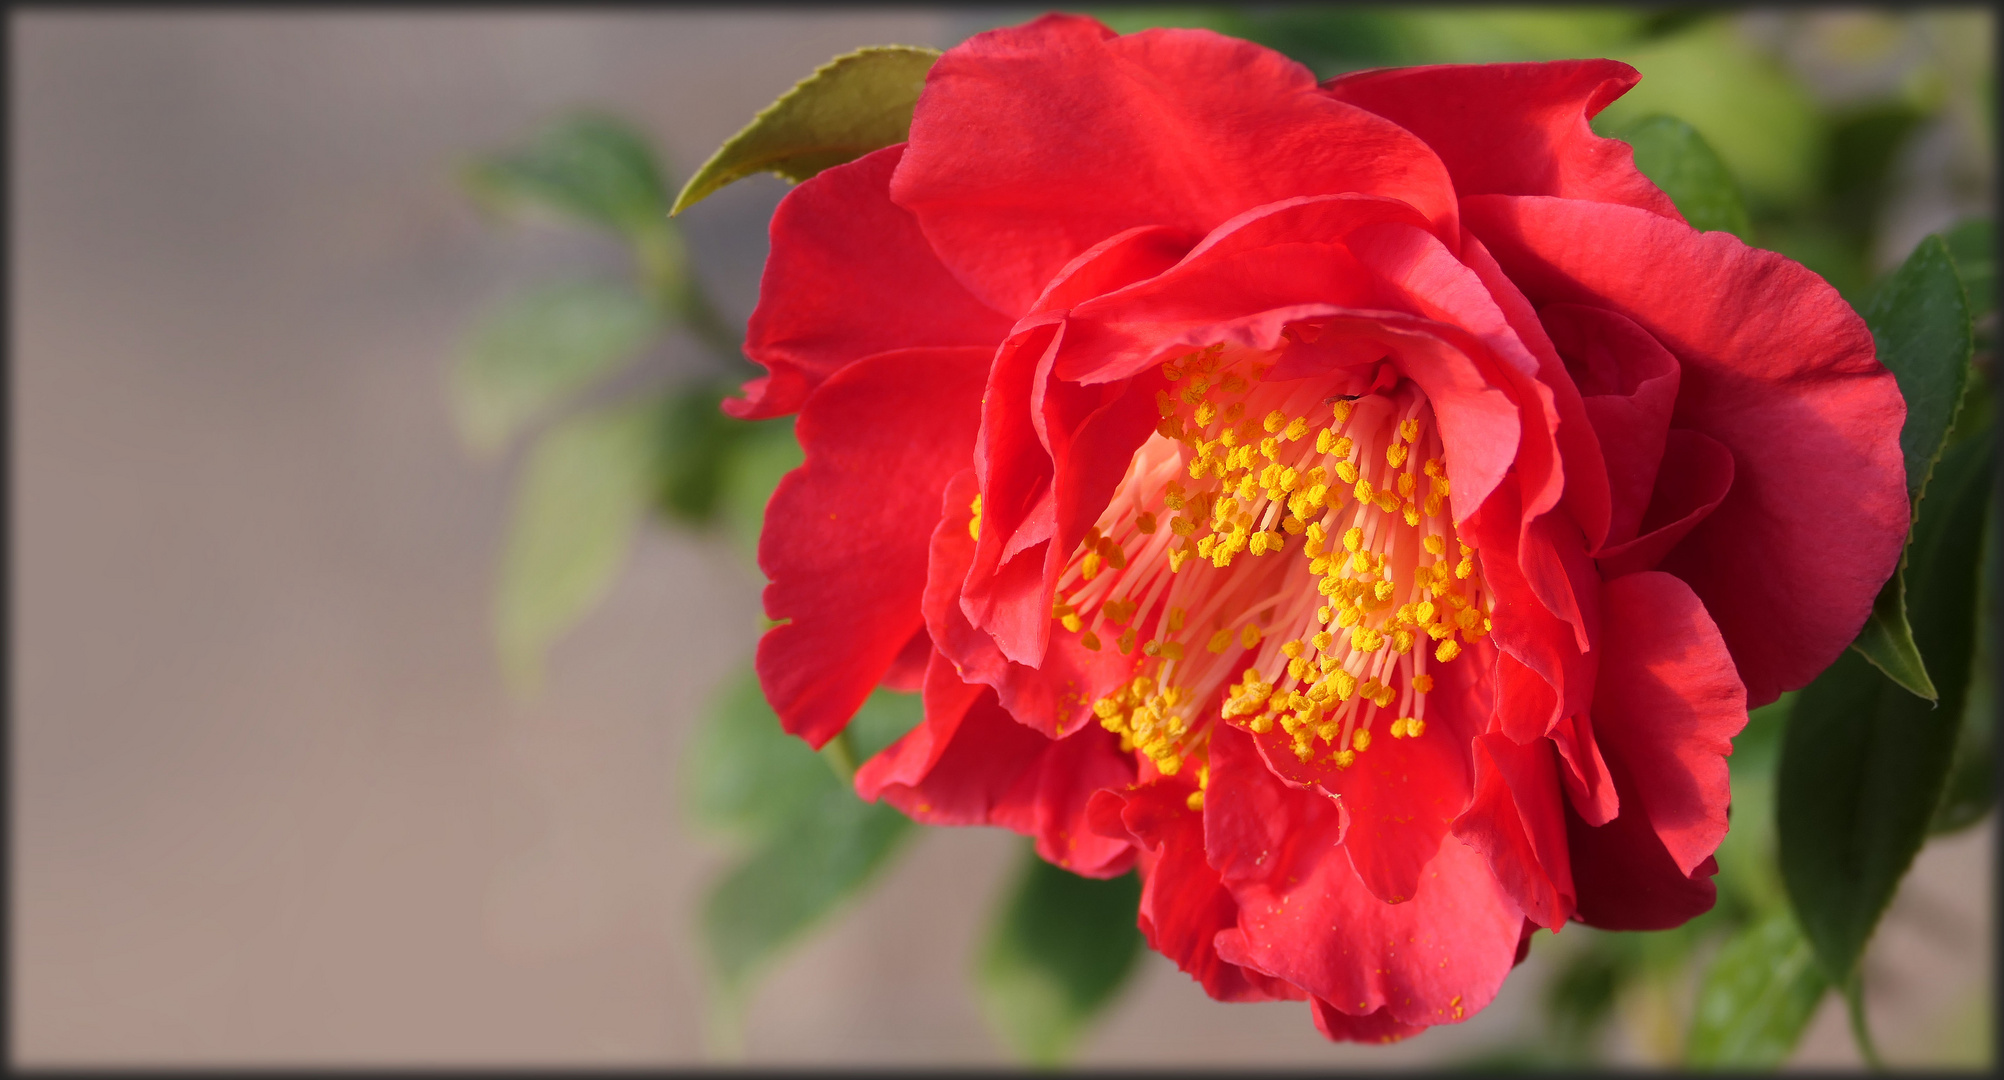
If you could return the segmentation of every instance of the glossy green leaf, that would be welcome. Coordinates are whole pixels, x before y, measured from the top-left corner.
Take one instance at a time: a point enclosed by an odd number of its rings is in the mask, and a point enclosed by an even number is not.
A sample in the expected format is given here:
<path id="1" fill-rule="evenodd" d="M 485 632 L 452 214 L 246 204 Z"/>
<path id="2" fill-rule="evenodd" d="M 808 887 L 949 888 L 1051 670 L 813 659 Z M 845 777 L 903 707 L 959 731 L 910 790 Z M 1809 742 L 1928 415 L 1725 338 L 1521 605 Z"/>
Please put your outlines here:
<path id="1" fill-rule="evenodd" d="M 494 453 L 527 424 L 563 400 L 629 364 L 662 327 L 652 306 L 629 291 L 602 283 L 576 282 L 554 285 L 512 302 L 476 328 L 452 374 L 450 399 L 458 429 L 468 446 L 478 453 Z"/>
<path id="2" fill-rule="evenodd" d="M 1722 160 L 1691 125 L 1672 116 L 1657 114 L 1644 117 L 1622 128 L 1617 137 L 1633 146 L 1635 166 L 1670 197 L 1691 226 L 1702 231 L 1727 231 L 1747 241 L 1751 236 L 1747 213 L 1738 187 Z"/>
<path id="3" fill-rule="evenodd" d="M 1965 287 L 1972 317 L 1978 319 L 1994 310 L 1997 302 L 1996 253 L 1993 221 L 1987 219 L 1968 219 L 1941 234 Z"/>
<path id="4" fill-rule="evenodd" d="M 721 880 L 706 898 L 702 915 L 704 938 L 718 981 L 727 994 L 736 995 L 762 966 L 856 893 L 882 868 L 911 830 L 912 822 L 889 805 L 864 803 L 816 762 L 829 785 L 771 835 L 766 845 Z"/>
<path id="5" fill-rule="evenodd" d="M 623 120 L 606 114 L 587 112 L 570 115 L 547 127 L 527 148 L 478 158 L 465 169 L 464 180 L 476 198 L 498 210 L 534 209 L 627 235 L 661 231 L 666 226 L 667 204 L 661 169 L 645 135 Z"/>
<path id="6" fill-rule="evenodd" d="M 1765 1069 L 1781 1064 L 1793 1051 L 1829 985 L 1816 963 L 1815 953 L 1785 908 L 1742 930 L 1728 940 L 1703 975 L 1686 1047 L 1685 1065 L 1706 1068 Z"/>
<path id="7" fill-rule="evenodd" d="M 1960 729 L 1942 799 L 1929 829 L 1932 834 L 1954 832 L 1979 822 L 1996 802 L 1997 764 L 1994 745 L 1997 704 L 1993 666 L 1997 655 L 1998 577 L 2000 557 L 1999 528 L 1994 504 L 1984 526 L 1985 540 L 1977 590 L 1978 608 L 1975 656 Z"/>
<path id="8" fill-rule="evenodd" d="M 1144 942 L 1135 924 L 1141 884 L 1133 872 L 1111 880 L 1087 879 L 1046 863 L 1028 848 L 1012 891 L 988 931 L 975 974 L 983 1012 L 993 1030 L 1024 1059 L 1046 1066 L 1062 1061 L 1097 1015 L 1112 1002 L 1132 971 Z"/>
<path id="9" fill-rule="evenodd" d="M 650 399 L 599 412 L 572 416 L 548 429 L 533 446 L 518 486 L 514 514 L 501 563 L 495 599 L 495 625 L 504 673 L 520 693 L 535 686 L 541 651 L 601 599 L 624 560 L 632 536 L 646 510 L 656 466 L 660 402 Z"/>
<path id="10" fill-rule="evenodd" d="M 1876 288 L 1862 312 L 1874 335 L 1878 358 L 1894 375 L 1908 407 L 1901 438 L 1910 499 L 1918 504 L 1945 442 L 1969 376 L 1973 339 L 1966 295 L 1947 246 L 1938 235 L 1922 241 L 1897 272 Z M 1920 697 L 1935 701 L 1940 694 L 1915 644 L 1909 619 L 1906 580 L 1909 550 L 1895 575 L 1885 584 L 1854 647 L 1892 680 Z"/>
<path id="11" fill-rule="evenodd" d="M 817 69 L 765 109 L 699 168 L 676 198 L 670 214 L 678 214 L 720 188 L 754 173 L 770 171 L 796 182 L 873 151 L 905 141 L 924 77 L 940 54 L 937 50 L 908 46 L 877 46 L 838 56 Z"/>
<path id="12" fill-rule="evenodd" d="M 1920 508 L 1911 548 L 1910 610 L 1916 643 L 1942 694 L 1938 706 L 1914 696 L 1885 677 L 1851 649 L 1801 692 L 1785 733 L 1777 790 L 1781 871 L 1800 925 L 1832 984 L 1844 983 L 1923 840 L 1940 800 L 1958 734 L 1974 651 L 1975 582 L 1992 475 L 1992 438 L 1963 440 L 1943 457 Z"/>

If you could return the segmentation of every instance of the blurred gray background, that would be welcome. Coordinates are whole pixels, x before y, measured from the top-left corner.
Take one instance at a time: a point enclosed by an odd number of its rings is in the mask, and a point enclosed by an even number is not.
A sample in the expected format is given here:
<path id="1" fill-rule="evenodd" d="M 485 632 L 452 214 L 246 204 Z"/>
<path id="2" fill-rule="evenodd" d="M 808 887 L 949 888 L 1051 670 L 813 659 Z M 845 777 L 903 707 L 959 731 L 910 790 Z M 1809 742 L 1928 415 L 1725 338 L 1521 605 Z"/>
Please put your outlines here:
<path id="1" fill-rule="evenodd" d="M 452 178 L 465 154 L 514 144 L 562 109 L 594 103 L 633 118 L 662 142 L 679 177 L 794 80 L 839 51 L 888 42 L 945 46 L 1015 14 L 905 10 L 647 14 L 14 12 L 11 16 L 13 723 L 10 1021 L 14 1064 L 959 1063 L 1007 1060 L 982 1025 L 966 980 L 977 932 L 1018 848 L 992 830 L 928 830 L 869 895 L 783 964 L 756 993 L 741 1046 L 710 1030 L 693 912 L 726 852 L 685 826 L 675 783 L 677 753 L 709 695 L 747 655 L 758 631 L 757 570 L 720 539 L 651 527 L 604 605 L 554 650 L 541 696 L 524 703 L 504 693 L 487 622 L 491 576 L 508 510 L 510 461 L 474 461 L 455 440 L 443 377 L 469 324 L 510 292 L 583 264 L 619 265 L 614 242 L 554 228 L 493 228 L 468 205 Z M 1991 826 L 1928 847 L 1869 956 L 1875 1025 L 1892 1062 L 1969 1062 L 1989 1044 Z M 1086 1045 L 1084 1063 L 1412 1065 L 1470 1053 L 1536 1016 L 1539 955 L 1476 1020 L 1386 1050 L 1326 1044 L 1300 1005 L 1220 1005 L 1152 952 L 1134 988 Z M 750 312 L 779 180 L 764 176 L 723 191 L 685 219 L 696 260 L 734 319 Z M 1796 1058 L 1803 1066 L 1856 1064 L 1833 999 Z M 669 368 L 710 363 L 679 344 L 652 361 Z"/>

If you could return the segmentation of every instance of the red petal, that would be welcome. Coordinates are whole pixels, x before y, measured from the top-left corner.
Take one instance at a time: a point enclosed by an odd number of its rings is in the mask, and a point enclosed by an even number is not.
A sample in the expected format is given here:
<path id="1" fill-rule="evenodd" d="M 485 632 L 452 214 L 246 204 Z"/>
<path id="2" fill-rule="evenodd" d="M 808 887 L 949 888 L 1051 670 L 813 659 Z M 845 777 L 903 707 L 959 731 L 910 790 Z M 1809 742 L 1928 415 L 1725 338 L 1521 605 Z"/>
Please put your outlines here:
<path id="1" fill-rule="evenodd" d="M 1557 930 L 1573 914 L 1574 902 L 1570 861 L 1554 750 L 1549 742 L 1541 739 L 1524 746 L 1501 734 L 1490 734 L 1475 739 L 1476 791 L 1472 806 L 1453 824 L 1454 835 L 1485 855 L 1501 884 L 1533 923 Z"/>
<path id="2" fill-rule="evenodd" d="M 736 417 L 755 419 L 792 413 L 825 378 L 862 357 L 893 349 L 926 346 L 978 346 L 992 350 L 1009 328 L 1009 320 L 969 295 L 940 264 L 909 213 L 889 202 L 887 185 L 904 149 L 900 144 L 829 169 L 797 186 L 777 205 L 770 227 L 771 251 L 761 279 L 760 298 L 747 326 L 745 354 L 771 372 L 746 384 L 746 398 L 726 401 L 725 410 Z"/>
<path id="3" fill-rule="evenodd" d="M 1587 121 L 1640 80 L 1634 68 L 1614 60 L 1592 59 L 1531 63 L 1429 66 L 1359 72 L 1339 77 L 1325 85 L 1331 95 L 1386 117 L 1427 142 L 1446 164 L 1458 194 L 1546 195 L 1630 205 L 1682 222 L 1672 201 L 1634 167 L 1632 149 L 1625 143 L 1593 134 Z"/>
<path id="4" fill-rule="evenodd" d="M 1141 848 L 1143 887 L 1137 922 L 1151 945 L 1198 981 L 1212 998 L 1226 1001 L 1301 1000 L 1301 991 L 1271 977 L 1221 960 L 1213 943 L 1218 933 L 1236 927 L 1237 904 L 1204 858 L 1205 818 L 1186 806 L 1195 785 L 1160 777 L 1121 796 L 1107 791 L 1095 797 L 1098 813 L 1104 816 L 1118 809 L 1120 826 Z"/>
<path id="5" fill-rule="evenodd" d="M 1573 808 L 1589 826 L 1601 826 L 1614 819 L 1619 809 L 1619 800 L 1605 761 L 1593 736 L 1593 725 L 1585 715 L 1574 715 L 1561 719 L 1549 733 L 1563 764 L 1560 774 Z"/>
<path id="6" fill-rule="evenodd" d="M 1523 918 L 1478 853 L 1449 836 L 1439 847 L 1410 901 L 1385 904 L 1357 877 L 1337 840 L 1341 816 L 1323 794 L 1287 788 L 1246 751 L 1247 736 L 1233 728 L 1214 728 L 1206 816 L 1236 819 L 1230 829 L 1207 830 L 1212 860 L 1240 905 L 1238 929 L 1219 933 L 1215 943 L 1223 959 L 1272 974 L 1327 1000 L 1344 1012 L 1363 1016 L 1385 1007 L 1400 1024 L 1423 1025 L 1453 1022 L 1486 1006 L 1511 966 Z M 1267 833 L 1273 843 L 1258 842 L 1262 821 L 1276 821 Z"/>
<path id="7" fill-rule="evenodd" d="M 1716 859 L 1707 856 L 1689 876 L 1681 872 L 1650 825 L 1622 769 L 1610 761 L 1610 771 L 1621 794 L 1621 814 L 1600 828 L 1587 825 L 1569 803 L 1564 807 L 1578 908 L 1577 919 L 1588 925 L 1607 930 L 1653 930 L 1673 928 L 1711 909 L 1716 899 Z"/>
<path id="8" fill-rule="evenodd" d="M 1680 871 L 1687 874 L 1714 851 L 1726 833 L 1731 781 L 1725 757 L 1732 752 L 1731 738 L 1747 723 L 1746 697 L 1723 643 L 1704 608 L 1686 584 L 1671 575 L 1654 571 L 1634 574 L 1609 582 L 1604 593 L 1606 613 L 1600 676 L 1594 703 L 1594 728 L 1610 765 L 1627 773 L 1636 798 L 1622 797 L 1624 813 L 1639 805 Z"/>
<path id="9" fill-rule="evenodd" d="M 1201 235 L 1246 209 L 1293 196 L 1355 192 L 1400 198 L 1416 207 L 1445 237 L 1457 235 L 1450 181 L 1433 152 L 1394 124 L 1323 94 L 1307 69 L 1263 47 L 1200 30 L 1158 29 L 1120 38 L 1092 19 L 1052 14 L 1027 25 L 980 34 L 945 54 L 931 71 L 914 115 L 909 150 L 892 183 L 893 200 L 913 211 L 944 260 L 974 292 L 1001 310 L 1021 314 L 1069 259 L 1109 236 L 1138 225 L 1161 225 Z"/>
<path id="10" fill-rule="evenodd" d="M 1604 578 L 1611 578 L 1655 568 L 1695 527 L 1717 509 L 1731 490 L 1736 468 L 1731 452 L 1711 437 L 1681 429 L 1667 431 L 1666 450 L 1650 505 L 1640 524 L 1641 535 L 1630 541 L 1603 549 L 1597 560 Z"/>
<path id="11" fill-rule="evenodd" d="M 1584 396 L 1583 407 L 1605 461 L 1611 504 L 1605 544 L 1617 544 L 1632 539 L 1650 502 L 1679 385 L 1678 363 L 1658 342 L 1630 320 L 1608 310 L 1573 304 L 1550 304 L 1538 314 Z"/>
<path id="12" fill-rule="evenodd" d="M 1346 1041 L 1384 1044 L 1399 1041 L 1421 1033 L 1427 1029 L 1423 1026 L 1405 1025 L 1393 1018 L 1388 1008 L 1382 1008 L 1361 1016 L 1354 1016 L 1339 1010 L 1322 998 L 1311 998 L 1312 1015 L 1317 1028 L 1331 1041 Z"/>
<path id="13" fill-rule="evenodd" d="M 1756 706 L 1809 681 L 1851 641 L 1896 563 L 1908 521 L 1904 466 L 1898 440 L 1906 409 L 1892 375 L 1873 359 L 1873 342 L 1862 321 L 1834 289 L 1796 263 L 1718 232 L 1700 233 L 1662 217 L 1626 207 L 1549 198 L 1477 196 L 1463 203 L 1469 225 L 1535 303 L 1573 302 L 1606 307 L 1636 322 L 1679 359 L 1683 371 L 1674 422 L 1723 442 L 1735 458 L 1737 478 L 1726 499 L 1661 566 L 1692 584 L 1721 630 Z"/>
<path id="14" fill-rule="evenodd" d="M 842 729 L 923 622 L 919 603 L 925 587 L 928 544 L 945 483 L 971 459 L 987 351 L 979 349 L 911 349 L 885 353 L 853 363 L 830 377 L 809 399 L 795 428 L 805 452 L 805 464 L 782 480 L 768 508 L 758 559 L 770 581 L 763 595 L 768 618 L 787 621 L 764 634 L 757 651 L 757 668 L 766 694 L 787 729 L 818 747 Z"/>

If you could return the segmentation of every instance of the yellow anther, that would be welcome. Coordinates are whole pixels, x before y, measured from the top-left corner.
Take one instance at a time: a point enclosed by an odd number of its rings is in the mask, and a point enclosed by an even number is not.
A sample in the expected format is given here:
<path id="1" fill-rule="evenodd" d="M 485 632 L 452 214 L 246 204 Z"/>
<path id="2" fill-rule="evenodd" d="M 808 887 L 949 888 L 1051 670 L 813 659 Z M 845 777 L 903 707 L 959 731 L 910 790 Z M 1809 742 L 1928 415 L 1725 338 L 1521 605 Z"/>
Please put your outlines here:
<path id="1" fill-rule="evenodd" d="M 1214 535 L 1208 535 L 1199 539 L 1195 550 L 1199 557 L 1209 558 L 1218 538 Z"/>
<path id="2" fill-rule="evenodd" d="M 1281 651 L 1290 658 L 1297 658 L 1303 655 L 1306 647 L 1304 642 L 1297 639 L 1288 641 L 1282 644 Z"/>
<path id="3" fill-rule="evenodd" d="M 1222 654 L 1230 644 L 1233 636 L 1229 628 L 1218 631 L 1212 635 L 1206 646 L 1209 652 L 1215 654 Z"/>
<path id="4" fill-rule="evenodd" d="M 1194 812 L 1202 810 L 1204 805 L 1204 791 L 1195 791 L 1190 793 L 1186 800 L 1186 805 L 1189 810 Z"/>
<path id="5" fill-rule="evenodd" d="M 1404 442 L 1411 443 L 1416 442 L 1418 434 L 1418 421 L 1412 417 L 1401 421 L 1398 430 L 1398 435 Z"/>
<path id="6" fill-rule="evenodd" d="M 1354 751 L 1344 749 L 1333 755 L 1333 760 L 1338 769 L 1345 769 L 1354 763 L 1356 756 Z"/>
<path id="7" fill-rule="evenodd" d="M 1390 636 L 1391 645 L 1394 652 L 1402 655 L 1411 651 L 1415 642 L 1415 636 L 1411 631 L 1403 629 L 1393 630 Z"/>
<path id="8" fill-rule="evenodd" d="M 1334 446 L 1336 436 L 1331 428 L 1323 428 L 1318 431 L 1315 445 L 1317 453 L 1328 454 Z"/>
<path id="9" fill-rule="evenodd" d="M 1187 614 L 1184 608 L 1177 606 L 1172 606 L 1169 610 L 1167 616 L 1167 627 L 1170 633 L 1178 632 L 1183 628 Z"/>
<path id="10" fill-rule="evenodd" d="M 1405 472 L 1398 475 L 1396 485 L 1399 495 L 1404 498 L 1411 498 L 1416 490 L 1416 481 L 1411 473 Z"/>
<path id="11" fill-rule="evenodd" d="M 1089 581 L 1095 578 L 1101 568 L 1102 558 L 1096 550 L 1086 554 L 1081 563 L 1081 571 L 1083 579 Z"/>
<path id="12" fill-rule="evenodd" d="M 1131 654 L 1134 650 L 1138 635 L 1133 627 L 1129 627 L 1123 631 L 1116 642 L 1117 649 L 1123 655 Z"/>
<path id="13" fill-rule="evenodd" d="M 1408 526 L 1417 527 L 1421 516 L 1415 505 L 1407 502 L 1401 509 L 1402 516 Z"/>
<path id="14" fill-rule="evenodd" d="M 1363 612 L 1358 607 L 1345 607 L 1337 614 L 1336 623 L 1339 627 L 1346 628 L 1357 625 L 1362 620 Z"/>
<path id="15" fill-rule="evenodd" d="M 1262 735 L 1272 731 L 1274 720 L 1272 714 L 1263 714 L 1250 721 L 1248 727 L 1253 733 Z"/>
<path id="16" fill-rule="evenodd" d="M 1068 613 L 1060 617 L 1061 623 L 1068 632 L 1078 633 L 1083 627 L 1083 622 L 1077 614 Z"/>
<path id="17" fill-rule="evenodd" d="M 1261 631 L 1255 625 L 1247 625 L 1242 630 L 1240 637 L 1242 647 L 1248 649 L 1255 648 L 1261 639 Z"/>
<path id="18" fill-rule="evenodd" d="M 1224 419 L 1227 424 L 1235 424 L 1245 416 L 1245 406 L 1243 402 L 1234 402 L 1225 408 Z M 1227 384 L 1232 380 L 1228 379 Z"/>
<path id="19" fill-rule="evenodd" d="M 1425 725 L 1423 720 L 1419 718 L 1410 718 L 1406 726 L 1408 737 L 1417 738 L 1423 733 Z"/>
<path id="20" fill-rule="evenodd" d="M 1435 652 L 1436 660 L 1444 663 L 1451 661 L 1460 655 L 1461 648 L 1459 643 L 1450 638 L 1441 641 Z"/>
<path id="21" fill-rule="evenodd" d="M 1181 510 L 1186 504 L 1186 491 L 1179 482 L 1172 480 L 1166 486 L 1164 490 L 1164 501 L 1168 508 L 1175 510 Z"/>
<path id="22" fill-rule="evenodd" d="M 1318 623 L 1325 624 L 1329 623 L 1334 616 L 1334 612 L 1331 606 L 1325 605 L 1317 608 L 1316 619 Z"/>
<path id="23" fill-rule="evenodd" d="M 1310 641 L 1319 652 L 1328 652 L 1333 644 L 1334 639 L 1332 634 L 1325 630 L 1315 634 Z"/>
<path id="24" fill-rule="evenodd" d="M 1422 600 L 1415 606 L 1413 614 L 1413 621 L 1422 626 L 1430 624 L 1437 613 L 1436 605 L 1431 600 Z"/>
<path id="25" fill-rule="evenodd" d="M 1297 417 L 1289 421 L 1282 436 L 1289 442 L 1298 441 L 1305 436 L 1309 426 L 1308 420 L 1304 417 Z"/>
<path id="26" fill-rule="evenodd" d="M 1138 514 L 1135 521 L 1137 530 L 1145 534 L 1152 534 L 1157 531 L 1158 523 L 1155 514 L 1144 510 Z"/>
<path id="27" fill-rule="evenodd" d="M 1194 415 L 1195 423 L 1200 427 L 1208 427 L 1216 418 L 1218 411 L 1215 405 L 1207 399 L 1197 407 Z"/>
<path id="28" fill-rule="evenodd" d="M 1096 634 L 1091 631 L 1086 631 L 1081 637 L 1081 643 L 1083 647 L 1091 651 L 1098 651 L 1101 647 L 1101 643 Z"/>
<path id="29" fill-rule="evenodd" d="M 1454 572 L 1457 579 L 1466 579 L 1474 572 L 1474 566 L 1472 557 L 1465 556 L 1455 565 Z"/>
<path id="30" fill-rule="evenodd" d="M 1300 535 L 1304 530 L 1305 524 L 1299 516 L 1291 513 L 1281 523 L 1283 530 L 1290 535 Z"/>
<path id="31" fill-rule="evenodd" d="M 1178 405 L 1175 399 L 1165 391 L 1157 391 L 1156 401 L 1160 415 L 1164 418 L 1173 417 L 1178 410 Z"/>
<path id="32" fill-rule="evenodd" d="M 1278 458 L 1278 440 L 1271 435 L 1259 441 L 1259 452 L 1270 461 Z"/>
<path id="33" fill-rule="evenodd" d="M 1308 674 L 1308 665 L 1306 661 L 1299 658 L 1288 660 L 1287 669 L 1288 675 L 1298 681 L 1306 679 Z"/>
<path id="34" fill-rule="evenodd" d="M 1275 485 L 1283 491 L 1293 491 L 1298 484 L 1300 476 L 1298 471 L 1291 467 L 1281 468 L 1277 477 L 1277 481 Z"/>
<path id="35" fill-rule="evenodd" d="M 1376 600 L 1383 602 L 1391 598 L 1395 590 L 1395 584 L 1389 580 L 1381 580 L 1373 584 L 1373 594 Z"/>
<path id="36" fill-rule="evenodd" d="M 1212 552 L 1211 559 L 1213 566 L 1220 569 L 1227 567 L 1236 553 L 1237 548 L 1228 544 L 1222 544 L 1215 547 Z"/>
<path id="37" fill-rule="evenodd" d="M 1349 700 L 1358 688 L 1358 680 L 1355 675 L 1345 670 L 1338 670 L 1330 673 L 1328 680 L 1332 686 L 1338 699 L 1344 701 Z"/>
<path id="38" fill-rule="evenodd" d="M 1361 729 L 1353 732 L 1352 744 L 1355 750 L 1360 753 L 1366 751 L 1370 745 L 1371 741 L 1370 731 Z"/>
<path id="39" fill-rule="evenodd" d="M 1202 479 L 1211 464 L 1212 459 L 1204 455 L 1200 455 L 1192 458 L 1189 463 L 1187 471 L 1189 476 L 1193 479 Z"/>
<path id="40" fill-rule="evenodd" d="M 1355 446 L 1353 438 L 1346 436 L 1337 439 L 1333 447 L 1333 455 L 1346 461 L 1351 458 Z"/>
<path id="41" fill-rule="evenodd" d="M 1444 476 L 1444 464 L 1441 458 L 1430 458 L 1423 463 L 1423 473 L 1432 479 Z"/>
<path id="42" fill-rule="evenodd" d="M 1257 479 L 1253 474 L 1247 473 L 1240 481 L 1236 490 L 1236 495 L 1241 499 L 1251 500 L 1258 488 Z"/>
<path id="43" fill-rule="evenodd" d="M 1161 655 L 1161 649 L 1160 642 L 1152 638 L 1142 644 L 1141 649 L 1143 655 L 1150 657 L 1157 657 Z"/>
<path id="44" fill-rule="evenodd" d="M 1277 530 L 1267 530 L 1265 534 L 1267 541 L 1267 550 L 1276 552 L 1284 550 L 1286 541 L 1283 533 Z"/>
<path id="45" fill-rule="evenodd" d="M 1315 556 L 1311 558 L 1310 569 L 1311 574 L 1318 575 L 1324 574 L 1328 571 L 1331 561 L 1328 556 Z M 1311 542 L 1309 547 L 1312 551 L 1314 546 Z"/>
<path id="46" fill-rule="evenodd" d="M 1355 553 L 1361 550 L 1363 538 L 1363 529 L 1358 526 L 1353 526 L 1344 533 L 1343 543 L 1345 550 Z"/>
<path id="47" fill-rule="evenodd" d="M 1230 395 L 1242 393 L 1248 385 L 1244 378 L 1237 374 L 1230 374 L 1225 377 L 1218 386 L 1220 392 Z"/>
<path id="48" fill-rule="evenodd" d="M 1349 400 L 1338 400 L 1332 404 L 1332 417 L 1338 423 L 1347 422 L 1353 411 L 1353 402 Z"/>
<path id="49" fill-rule="evenodd" d="M 1352 556 L 1351 565 L 1354 571 L 1358 573 L 1366 573 L 1371 571 L 1374 564 L 1368 552 L 1359 551 Z"/>
<path id="50" fill-rule="evenodd" d="M 1394 720 L 1389 729 L 1390 735 L 1395 739 L 1403 737 L 1408 718 L 1402 717 Z"/>
<path id="51" fill-rule="evenodd" d="M 1353 484 L 1360 481 L 1359 471 L 1353 463 L 1348 461 L 1341 461 L 1336 465 L 1335 470 L 1337 476 L 1344 484 Z"/>
<path id="52" fill-rule="evenodd" d="M 1180 516 L 1170 520 L 1170 528 L 1173 535 L 1180 536 L 1188 536 L 1195 532 L 1196 526 L 1195 522 Z"/>
<path id="53" fill-rule="evenodd" d="M 1051 618 L 1061 618 L 1066 615 L 1071 614 L 1076 610 L 1071 605 L 1061 599 L 1054 601 L 1051 610 Z"/>
<path id="54" fill-rule="evenodd" d="M 1394 443 L 1387 446 L 1385 456 L 1387 461 L 1394 469 L 1403 465 L 1409 456 L 1409 448 L 1402 444 Z"/>
<path id="55" fill-rule="evenodd" d="M 1276 409 L 1268 414 L 1263 421 L 1263 429 L 1270 434 L 1280 431 L 1287 422 L 1287 418 L 1283 412 Z"/>
<path id="56" fill-rule="evenodd" d="M 1092 707 L 1095 714 L 1103 719 L 1109 719 L 1121 714 L 1121 710 L 1119 703 L 1111 697 L 1102 697 L 1094 703 Z"/>
<path id="57" fill-rule="evenodd" d="M 1236 430 L 1229 426 L 1220 432 L 1218 440 L 1219 444 L 1228 448 L 1236 447 L 1239 443 L 1239 436 Z"/>
<path id="58" fill-rule="evenodd" d="M 1351 642 L 1353 649 L 1362 652 L 1374 652 L 1382 648 L 1385 643 L 1384 635 L 1378 631 L 1369 627 L 1359 625 L 1351 630 Z"/>
<path id="59" fill-rule="evenodd" d="M 1182 762 L 1180 756 L 1168 755 L 1157 760 L 1158 771 L 1165 776 L 1175 776 L 1180 769 Z"/>
<path id="60" fill-rule="evenodd" d="M 1170 569 L 1172 573 L 1180 572 L 1181 566 L 1187 561 L 1191 553 L 1186 549 L 1175 549 L 1168 553 Z"/>
<path id="61" fill-rule="evenodd" d="M 1375 494 L 1375 490 L 1368 479 L 1359 477 L 1354 484 L 1354 495 L 1359 502 L 1365 503 L 1372 502 Z"/>
<path id="62" fill-rule="evenodd" d="M 1434 686 L 1434 680 L 1432 675 L 1425 673 L 1420 673 L 1412 676 L 1410 682 L 1415 692 L 1423 694 L 1431 692 Z"/>

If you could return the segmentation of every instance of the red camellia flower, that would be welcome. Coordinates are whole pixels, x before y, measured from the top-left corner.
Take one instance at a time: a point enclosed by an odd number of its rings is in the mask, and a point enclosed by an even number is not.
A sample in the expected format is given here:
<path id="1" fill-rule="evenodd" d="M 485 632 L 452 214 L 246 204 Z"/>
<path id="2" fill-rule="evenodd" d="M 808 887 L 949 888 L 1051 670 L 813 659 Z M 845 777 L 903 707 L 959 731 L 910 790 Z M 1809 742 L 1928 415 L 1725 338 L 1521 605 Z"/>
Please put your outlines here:
<path id="1" fill-rule="evenodd" d="M 1905 406 L 1864 325 L 1832 287 L 1801 266 L 1721 232 L 1699 233 L 1588 119 L 1639 79 L 1612 60 L 1368 70 L 1323 83 L 1274 51 L 1200 30 L 1116 34 L 1090 19 L 1055 16 L 976 37 L 942 56 L 928 76 L 907 141 L 806 180 L 781 202 L 746 352 L 768 370 L 729 411 L 746 418 L 797 413 L 806 462 L 773 495 L 760 548 L 770 618 L 757 669 L 786 729 L 821 746 L 877 685 L 924 690 L 925 721 L 858 771 L 857 788 L 927 823 L 1002 825 L 1033 836 L 1043 858 L 1090 876 L 1142 871 L 1141 929 L 1220 1000 L 1305 999 L 1329 1038 L 1389 1041 L 1471 1015 L 1489 1002 L 1536 927 L 1668 928 L 1708 909 L 1729 803 L 1727 756 L 1749 708 L 1809 681 L 1851 641 L 1897 560 L 1909 517 L 1898 438 Z"/>

